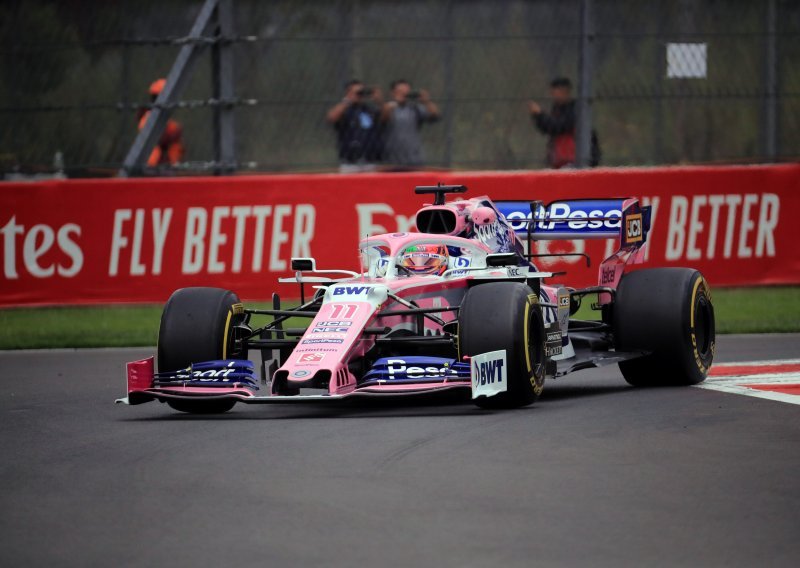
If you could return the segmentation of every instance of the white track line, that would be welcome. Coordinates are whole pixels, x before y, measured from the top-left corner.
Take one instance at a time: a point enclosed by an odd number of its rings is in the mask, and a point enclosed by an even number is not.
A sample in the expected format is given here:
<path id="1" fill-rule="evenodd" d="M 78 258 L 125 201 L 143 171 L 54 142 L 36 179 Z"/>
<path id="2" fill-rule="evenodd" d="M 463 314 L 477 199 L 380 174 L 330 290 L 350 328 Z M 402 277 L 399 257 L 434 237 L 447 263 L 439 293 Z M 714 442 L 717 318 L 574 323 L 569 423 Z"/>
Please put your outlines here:
<path id="1" fill-rule="evenodd" d="M 735 362 L 714 363 L 712 368 L 738 367 L 743 366 L 754 366 L 777 365 L 796 364 L 800 364 L 800 359 L 780 359 L 776 360 L 748 361 Z"/>
<path id="2" fill-rule="evenodd" d="M 747 396 L 791 404 L 800 405 L 800 396 L 796 395 L 750 388 L 745 385 L 767 385 L 800 384 L 800 373 L 793 371 L 781 373 L 758 373 L 749 375 L 738 373 L 734 375 L 710 376 L 702 383 L 694 386 L 697 388 Z M 800 359 L 783 359 L 778 360 L 735 362 L 717 364 L 712 368 L 758 367 L 776 365 L 785 365 L 800 364 Z"/>

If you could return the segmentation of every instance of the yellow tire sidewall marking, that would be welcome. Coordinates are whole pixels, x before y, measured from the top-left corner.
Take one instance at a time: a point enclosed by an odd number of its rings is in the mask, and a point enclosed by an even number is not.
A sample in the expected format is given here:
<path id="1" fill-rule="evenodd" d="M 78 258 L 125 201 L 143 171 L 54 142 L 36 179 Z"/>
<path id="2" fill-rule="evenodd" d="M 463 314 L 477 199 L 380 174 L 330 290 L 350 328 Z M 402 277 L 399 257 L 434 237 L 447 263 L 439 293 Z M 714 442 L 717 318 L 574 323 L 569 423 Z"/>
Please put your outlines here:
<path id="1" fill-rule="evenodd" d="M 225 326 L 224 331 L 223 342 L 222 359 L 227 359 L 228 338 L 229 334 L 231 320 L 234 312 L 231 308 L 227 314 Z"/>

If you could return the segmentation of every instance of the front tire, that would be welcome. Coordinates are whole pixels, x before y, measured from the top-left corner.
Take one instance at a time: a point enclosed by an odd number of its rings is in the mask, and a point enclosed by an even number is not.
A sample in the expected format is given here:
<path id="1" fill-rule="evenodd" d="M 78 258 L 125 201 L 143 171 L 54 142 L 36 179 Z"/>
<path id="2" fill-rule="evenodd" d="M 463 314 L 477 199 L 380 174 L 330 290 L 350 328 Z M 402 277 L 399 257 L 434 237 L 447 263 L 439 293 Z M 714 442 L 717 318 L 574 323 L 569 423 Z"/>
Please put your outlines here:
<path id="1" fill-rule="evenodd" d="M 715 318 L 709 287 L 699 271 L 683 268 L 656 268 L 636 271 L 625 275 L 620 282 L 613 308 L 613 327 L 617 351 L 649 351 L 648 355 L 619 363 L 619 367 L 626 381 L 633 386 L 672 386 L 697 384 L 705 380 L 713 360 L 715 345 Z"/>
<path id="2" fill-rule="evenodd" d="M 174 292 L 166 304 L 161 317 L 158 340 L 158 367 L 161 372 L 185 369 L 194 363 L 235 357 L 241 355 L 233 352 L 231 330 L 237 316 L 235 306 L 241 302 L 236 294 L 228 290 L 204 287 L 182 288 Z M 177 411 L 200 414 L 213 414 L 226 412 L 234 406 L 236 400 L 169 400 L 168 405 Z"/>
<path id="3" fill-rule="evenodd" d="M 543 389 L 545 372 L 544 344 L 545 340 L 543 317 L 536 294 L 525 284 L 513 282 L 492 282 L 471 287 L 465 296 L 459 312 L 459 356 L 472 356 L 492 351 L 505 350 L 507 359 L 507 391 L 490 397 L 479 397 L 473 401 L 480 407 L 489 409 L 521 407 L 529 405 L 537 400 Z"/>

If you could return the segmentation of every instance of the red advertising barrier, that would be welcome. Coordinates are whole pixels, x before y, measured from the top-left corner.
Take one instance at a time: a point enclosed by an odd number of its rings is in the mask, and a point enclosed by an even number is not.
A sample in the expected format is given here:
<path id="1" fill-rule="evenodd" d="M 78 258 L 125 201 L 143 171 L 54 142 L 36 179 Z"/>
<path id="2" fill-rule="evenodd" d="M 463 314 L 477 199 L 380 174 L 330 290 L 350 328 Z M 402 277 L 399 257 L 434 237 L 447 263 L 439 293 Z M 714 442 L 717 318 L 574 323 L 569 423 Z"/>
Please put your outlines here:
<path id="1" fill-rule="evenodd" d="M 277 287 L 277 277 L 290 275 L 289 262 L 292 256 L 315 256 L 320 268 L 358 269 L 356 245 L 361 235 L 413 229 L 413 216 L 424 200 L 413 193 L 413 186 L 440 182 L 466 184 L 472 197 L 487 194 L 496 200 L 551 200 L 590 197 L 636 196 L 653 206 L 653 223 L 648 250 L 648 266 L 696 266 L 714 286 L 800 283 L 800 165 L 770 166 L 694 167 L 547 172 L 416 173 L 359 175 L 296 175 L 205 178 L 78 180 L 0 184 L 0 233 L 2 261 L 0 305 L 133 302 L 163 302 L 175 288 L 202 285 L 230 288 L 246 299 L 267 299 Z M 615 241 L 537 242 L 537 252 L 587 252 L 594 260 L 590 269 L 579 256 L 538 262 L 541 269 L 569 272 L 560 279 L 573 286 L 597 284 L 598 263 L 615 249 Z M 282 295 L 296 297 L 297 289 L 283 287 Z"/>

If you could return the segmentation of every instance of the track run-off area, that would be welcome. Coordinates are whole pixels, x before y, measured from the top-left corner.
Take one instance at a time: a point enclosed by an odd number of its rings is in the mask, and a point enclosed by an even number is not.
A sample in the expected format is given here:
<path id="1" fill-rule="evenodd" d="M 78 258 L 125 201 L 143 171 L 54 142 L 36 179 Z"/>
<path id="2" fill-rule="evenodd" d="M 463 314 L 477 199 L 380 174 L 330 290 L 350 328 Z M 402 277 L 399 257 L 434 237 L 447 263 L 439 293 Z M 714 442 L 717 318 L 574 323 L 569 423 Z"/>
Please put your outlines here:
<path id="1" fill-rule="evenodd" d="M 800 334 L 719 336 L 714 368 L 703 387 L 637 389 L 628 386 L 615 366 L 582 372 L 547 383 L 541 400 L 527 409 L 491 412 L 480 410 L 467 401 L 440 400 L 406 404 L 240 405 L 222 416 L 188 416 L 157 403 L 128 408 L 113 402 L 125 392 L 124 363 L 153 353 L 147 348 L 0 352 L 0 566 L 356 566 L 521 566 L 544 565 L 643 566 L 796 566 L 800 560 L 800 356 Z"/>

